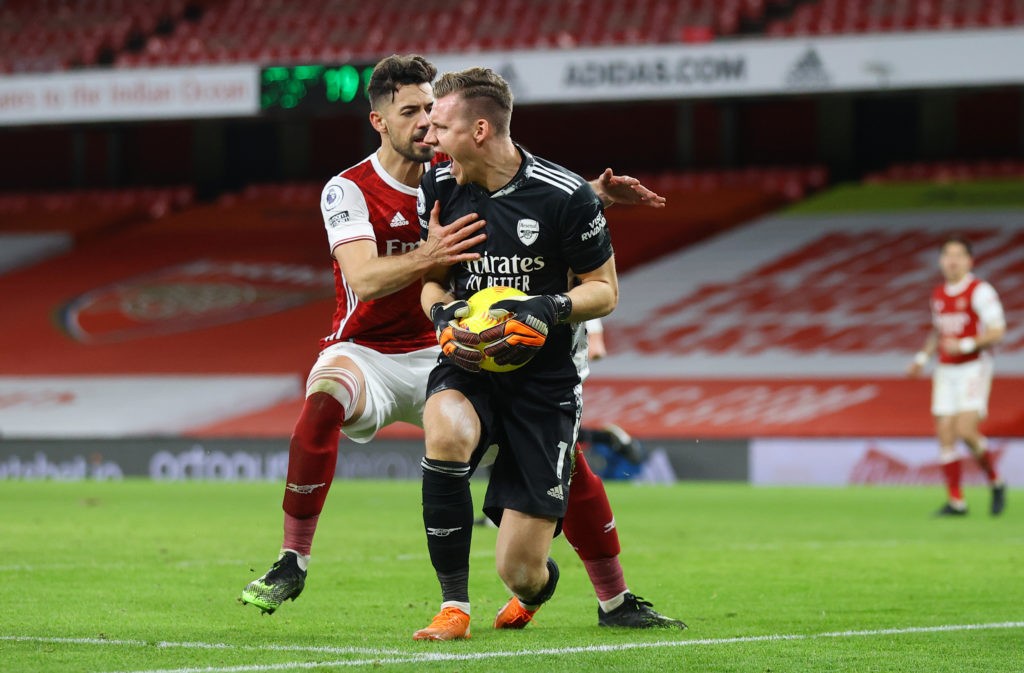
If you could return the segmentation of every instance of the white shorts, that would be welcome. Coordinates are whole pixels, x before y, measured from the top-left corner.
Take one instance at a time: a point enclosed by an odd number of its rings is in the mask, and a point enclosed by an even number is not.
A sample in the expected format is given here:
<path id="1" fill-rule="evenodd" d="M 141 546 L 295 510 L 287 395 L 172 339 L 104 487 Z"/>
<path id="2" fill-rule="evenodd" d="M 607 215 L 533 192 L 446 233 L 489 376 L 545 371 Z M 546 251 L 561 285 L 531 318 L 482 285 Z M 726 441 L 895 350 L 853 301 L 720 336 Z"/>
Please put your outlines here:
<path id="1" fill-rule="evenodd" d="M 937 365 L 933 376 L 932 397 L 932 415 L 937 416 L 951 416 L 964 412 L 976 411 L 982 419 L 986 416 L 993 373 L 992 360 L 984 357 L 966 363 L 955 365 Z"/>
<path id="2" fill-rule="evenodd" d="M 365 380 L 365 407 L 360 417 L 343 426 L 342 431 L 355 442 L 364 443 L 371 441 L 380 429 L 394 422 L 403 421 L 422 427 L 422 419 L 428 375 L 436 364 L 441 348 L 436 346 L 402 354 L 383 354 L 369 348 L 349 342 L 342 342 L 330 346 L 321 352 L 310 374 L 310 379 L 318 368 L 329 360 L 341 356 L 351 359 L 359 368 Z"/>

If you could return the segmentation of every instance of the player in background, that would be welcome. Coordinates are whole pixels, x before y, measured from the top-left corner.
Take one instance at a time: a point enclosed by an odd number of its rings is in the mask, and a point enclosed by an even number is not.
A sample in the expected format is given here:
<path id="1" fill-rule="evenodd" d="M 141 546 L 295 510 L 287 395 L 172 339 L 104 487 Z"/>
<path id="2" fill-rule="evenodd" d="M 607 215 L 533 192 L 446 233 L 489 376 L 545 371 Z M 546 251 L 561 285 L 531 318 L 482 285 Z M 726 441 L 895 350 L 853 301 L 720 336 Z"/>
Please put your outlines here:
<path id="1" fill-rule="evenodd" d="M 302 592 L 319 515 L 334 477 L 341 431 L 358 443 L 369 442 L 381 428 L 400 419 L 421 426 L 427 376 L 440 354 L 433 326 L 419 308 L 420 279 L 426 269 L 479 258 L 466 250 L 480 242 L 483 223 L 467 216 L 440 229 L 435 216 L 421 245 L 415 200 L 420 179 L 434 157 L 434 148 L 422 142 L 430 124 L 427 115 L 433 103 L 431 83 L 437 70 L 420 56 L 393 56 L 383 59 L 375 69 L 368 87 L 371 109 L 369 120 L 382 139 L 378 151 L 326 183 L 321 199 L 321 209 L 333 261 L 337 300 L 331 334 L 321 340 L 319 355 L 308 376 L 305 401 L 290 440 L 288 473 L 283 501 L 284 533 L 278 560 L 269 571 L 243 588 L 241 599 L 270 614 Z M 617 567 L 618 541 L 615 531 L 604 528 L 613 518 L 600 480 L 594 474 L 592 485 L 597 503 L 593 509 L 586 503 L 580 508 L 582 547 L 603 558 L 614 550 Z M 666 201 L 627 176 L 614 176 L 610 168 L 591 184 L 605 203 L 642 203 L 661 208 Z M 623 626 L 635 625 L 637 614 L 615 613 Z M 615 571 L 603 570 L 602 585 L 615 587 Z"/>
<path id="2" fill-rule="evenodd" d="M 485 497 L 484 512 L 498 524 L 497 571 L 513 596 L 495 618 L 494 628 L 522 628 L 554 593 L 559 569 L 547 553 L 563 516 L 567 532 L 572 514 L 566 515 L 581 408 L 581 378 L 574 356 L 582 346 L 582 321 L 607 315 L 617 303 L 617 277 L 601 202 L 579 176 L 531 154 L 510 139 L 512 97 L 506 82 L 489 68 L 474 68 L 440 77 L 427 140 L 453 159 L 435 167 L 422 178 L 418 215 L 426 228 L 429 204 L 441 203 L 441 220 L 453 220 L 477 211 L 489 224 L 481 261 L 432 270 L 425 278 L 420 302 L 435 326 L 444 357 L 430 374 L 424 417 L 426 448 L 423 464 L 423 514 L 428 550 L 443 593 L 441 609 L 428 626 L 414 633 L 414 639 L 454 640 L 470 637 L 469 558 L 474 510 L 468 481 L 483 452 L 493 442 L 500 446 Z M 469 310 L 465 300 L 479 288 L 505 284 L 527 292 L 529 297 L 495 303 L 490 311 L 509 314 L 510 319 L 478 336 L 455 328 L 455 320 Z M 652 611 L 650 604 L 625 591 L 614 611 L 599 605 L 599 624 L 616 611 L 635 619 L 630 626 L 681 625 Z M 522 364 L 518 370 L 499 374 L 479 371 L 482 354 L 471 346 L 481 340 L 493 343 L 488 350 L 498 364 Z M 615 549 L 615 566 L 603 569 L 622 578 Z M 596 502 L 577 509 L 597 512 Z M 590 564 L 587 571 L 594 581 L 596 565 Z M 570 275 L 581 282 L 570 289 Z"/>
<path id="3" fill-rule="evenodd" d="M 582 426 L 579 430 L 578 437 L 580 444 L 588 445 L 603 444 L 613 452 L 625 458 L 635 465 L 641 464 L 644 458 L 644 451 L 642 445 L 621 427 L 614 423 L 607 423 L 600 427 L 592 427 Z M 581 380 L 585 381 L 589 375 L 589 363 L 605 358 L 608 353 L 604 337 L 604 329 L 602 319 L 596 318 L 585 322 L 587 348 L 580 353 L 586 353 L 586 359 L 578 362 Z M 582 458 L 583 454 L 582 450 L 577 453 L 578 459 Z M 567 533 L 567 539 L 571 534 Z"/>
<path id="4" fill-rule="evenodd" d="M 979 422 L 986 416 L 993 373 L 993 349 L 1003 338 L 1006 328 L 1003 309 L 994 287 L 972 275 L 973 257 L 971 244 L 967 239 L 955 236 L 946 239 L 940 247 L 939 266 L 945 282 L 935 288 L 931 296 L 931 305 L 933 328 L 922 347 L 908 367 L 909 376 L 919 376 L 933 354 L 938 353 L 938 362 L 933 376 L 931 409 L 936 421 L 936 432 L 948 494 L 948 502 L 935 514 L 943 516 L 962 516 L 968 512 L 961 488 L 962 463 L 956 447 L 958 438 L 964 442 L 987 477 L 991 488 L 990 513 L 998 516 L 1005 508 L 1005 484 L 999 476 L 985 437 L 979 432 Z"/>
<path id="5" fill-rule="evenodd" d="M 587 352 L 589 361 L 596 361 L 603 358 L 607 355 L 607 349 L 604 337 L 604 329 L 602 320 L 598 318 L 586 321 L 585 325 L 587 334 Z"/>

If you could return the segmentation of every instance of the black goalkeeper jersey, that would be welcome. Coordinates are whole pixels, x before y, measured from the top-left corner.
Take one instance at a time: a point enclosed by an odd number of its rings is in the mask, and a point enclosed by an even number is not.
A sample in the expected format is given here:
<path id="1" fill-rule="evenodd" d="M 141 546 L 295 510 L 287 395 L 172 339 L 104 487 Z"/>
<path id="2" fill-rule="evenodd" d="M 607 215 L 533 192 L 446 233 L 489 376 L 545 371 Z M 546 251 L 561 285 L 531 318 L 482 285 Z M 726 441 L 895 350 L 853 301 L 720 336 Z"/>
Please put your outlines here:
<path id="1" fill-rule="evenodd" d="M 485 220 L 486 241 L 471 250 L 481 254 L 481 259 L 452 266 L 450 274 L 451 290 L 456 298 L 465 299 L 481 289 L 492 286 L 513 287 L 529 295 L 564 293 L 570 289 L 570 273 L 585 273 L 597 269 L 612 256 L 612 246 L 601 203 L 587 181 L 564 167 L 534 156 L 516 144 L 523 159 L 518 172 L 508 184 L 492 193 L 475 184 L 458 185 L 451 173 L 451 162 L 438 163 L 422 178 L 417 207 L 423 239 L 427 236 L 430 211 L 435 200 L 441 203 L 440 221 L 447 224 L 473 211 Z M 542 351 L 519 371 L 576 371 L 572 359 L 582 331 L 568 324 L 554 326 Z"/>

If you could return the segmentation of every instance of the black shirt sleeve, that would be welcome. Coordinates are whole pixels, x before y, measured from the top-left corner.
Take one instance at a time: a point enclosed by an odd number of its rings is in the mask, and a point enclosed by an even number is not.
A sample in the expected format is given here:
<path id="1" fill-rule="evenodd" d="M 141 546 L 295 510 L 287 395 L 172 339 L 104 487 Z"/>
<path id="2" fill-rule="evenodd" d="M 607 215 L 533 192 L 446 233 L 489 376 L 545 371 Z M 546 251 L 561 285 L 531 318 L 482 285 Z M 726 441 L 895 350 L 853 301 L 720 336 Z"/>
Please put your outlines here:
<path id="1" fill-rule="evenodd" d="M 611 240 L 601 203 L 589 183 L 585 183 L 572 194 L 566 207 L 562 237 L 563 249 L 570 267 L 574 273 L 585 273 L 595 270 L 605 263 L 613 254 Z"/>

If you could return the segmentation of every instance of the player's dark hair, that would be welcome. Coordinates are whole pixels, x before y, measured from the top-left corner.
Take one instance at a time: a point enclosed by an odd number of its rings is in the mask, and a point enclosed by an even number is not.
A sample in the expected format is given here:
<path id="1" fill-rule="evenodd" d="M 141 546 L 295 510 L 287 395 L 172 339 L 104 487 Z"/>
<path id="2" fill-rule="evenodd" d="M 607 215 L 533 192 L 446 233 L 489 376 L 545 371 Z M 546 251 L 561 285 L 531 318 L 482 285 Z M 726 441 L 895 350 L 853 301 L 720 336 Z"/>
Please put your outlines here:
<path id="1" fill-rule="evenodd" d="M 441 98 L 456 92 L 470 105 L 472 113 L 487 120 L 493 125 L 500 136 L 508 136 L 510 131 L 511 115 L 513 107 L 513 96 L 507 81 L 490 68 L 474 67 L 462 71 L 445 73 L 434 85 L 435 98 Z"/>
<path id="2" fill-rule="evenodd" d="M 973 248 L 971 243 L 968 239 L 961 235 L 950 235 L 945 238 L 940 246 L 940 250 L 945 250 L 946 246 L 952 244 L 958 244 L 963 246 L 969 257 L 973 257 Z"/>
<path id="3" fill-rule="evenodd" d="M 367 93 L 370 103 L 371 109 L 378 110 L 379 106 L 387 102 L 392 102 L 399 87 L 405 85 L 417 85 L 432 82 L 437 73 L 436 67 L 420 55 L 412 54 L 408 55 L 391 55 L 381 60 L 375 67 L 371 75 L 367 88 Z"/>

